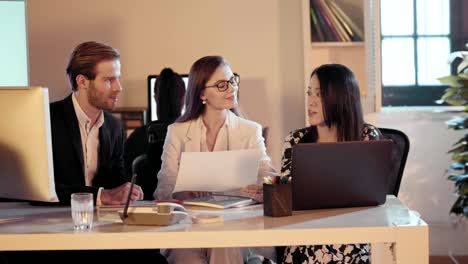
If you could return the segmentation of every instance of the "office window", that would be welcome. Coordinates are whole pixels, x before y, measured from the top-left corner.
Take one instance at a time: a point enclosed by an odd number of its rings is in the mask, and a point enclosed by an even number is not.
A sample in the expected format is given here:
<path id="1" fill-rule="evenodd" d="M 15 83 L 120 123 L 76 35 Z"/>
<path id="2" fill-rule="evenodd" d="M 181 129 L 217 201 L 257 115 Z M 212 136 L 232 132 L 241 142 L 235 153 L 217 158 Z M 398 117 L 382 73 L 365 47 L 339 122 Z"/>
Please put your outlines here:
<path id="1" fill-rule="evenodd" d="M 0 0 L 0 32 L 1 36 L 0 47 L 0 86 L 28 86 L 28 81 L 27 52 L 26 31 L 25 4 L 23 0 L 19 1 L 8 1 Z"/>
<path id="2" fill-rule="evenodd" d="M 436 105 L 435 100 L 439 99 L 446 87 L 438 82 L 437 78 L 450 74 L 450 66 L 447 62 L 451 50 L 450 17 L 450 0 L 381 0 L 381 32 L 382 84 L 382 106 L 401 106 Z"/>

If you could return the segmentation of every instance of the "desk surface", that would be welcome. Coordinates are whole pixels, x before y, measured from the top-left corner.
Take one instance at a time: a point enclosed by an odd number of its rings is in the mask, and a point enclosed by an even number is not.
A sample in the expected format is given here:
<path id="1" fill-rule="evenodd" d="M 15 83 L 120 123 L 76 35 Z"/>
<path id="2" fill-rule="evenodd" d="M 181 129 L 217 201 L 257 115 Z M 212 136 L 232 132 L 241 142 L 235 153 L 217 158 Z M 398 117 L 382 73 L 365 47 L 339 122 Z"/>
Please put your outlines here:
<path id="1" fill-rule="evenodd" d="M 129 226 L 118 223 L 94 221 L 92 230 L 88 232 L 74 231 L 69 207 L 37 207 L 22 203 L 0 203 L 0 218 L 24 217 L 24 219 L 8 223 L 0 223 L 0 250 L 60 250 L 95 249 L 177 248 L 208 247 L 270 246 L 283 245 L 320 244 L 371 242 L 369 243 L 406 241 L 402 244 L 410 247 L 414 243 L 426 244 L 427 253 L 428 227 L 426 223 L 412 214 L 404 214 L 406 208 L 396 197 L 388 196 L 386 202 L 383 206 L 302 211 L 295 211 L 292 216 L 278 218 L 264 217 L 261 205 L 218 211 L 189 210 L 190 213 L 210 213 L 223 215 L 224 221 L 210 224 L 192 224 L 188 221 L 170 226 Z M 406 218 L 407 225 L 397 226 L 393 223 L 400 217 Z"/>

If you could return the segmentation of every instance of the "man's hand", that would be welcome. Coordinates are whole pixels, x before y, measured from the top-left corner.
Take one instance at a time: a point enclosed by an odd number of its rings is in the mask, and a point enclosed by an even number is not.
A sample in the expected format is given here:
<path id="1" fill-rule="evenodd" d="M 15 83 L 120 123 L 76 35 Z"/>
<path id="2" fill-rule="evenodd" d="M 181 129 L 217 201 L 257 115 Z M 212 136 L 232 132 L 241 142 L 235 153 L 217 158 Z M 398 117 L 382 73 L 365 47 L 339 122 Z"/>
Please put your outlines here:
<path id="1" fill-rule="evenodd" d="M 105 190 L 107 189 L 102 190 L 101 195 L 101 203 L 104 205 L 114 205 L 125 204 L 126 201 L 130 190 L 131 183 L 125 183 L 120 186 L 113 189 L 111 189 Z M 134 184 L 130 198 L 131 201 L 142 200 L 143 198 L 143 192 L 140 186 Z"/>

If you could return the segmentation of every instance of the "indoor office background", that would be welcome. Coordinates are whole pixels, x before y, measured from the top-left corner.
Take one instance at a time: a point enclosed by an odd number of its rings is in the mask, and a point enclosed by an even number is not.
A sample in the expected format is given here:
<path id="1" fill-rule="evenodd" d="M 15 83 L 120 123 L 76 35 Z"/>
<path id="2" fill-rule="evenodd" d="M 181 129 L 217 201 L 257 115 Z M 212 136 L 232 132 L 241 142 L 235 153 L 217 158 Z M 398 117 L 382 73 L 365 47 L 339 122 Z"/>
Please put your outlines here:
<path id="1" fill-rule="evenodd" d="M 51 102 L 61 99 L 71 92 L 66 79 L 65 66 L 70 52 L 80 41 L 95 40 L 108 43 L 121 52 L 123 90 L 118 107 L 145 107 L 147 103 L 147 75 L 159 73 L 162 68 L 169 67 L 182 74 L 188 73 L 189 68 L 196 59 L 209 54 L 221 54 L 229 60 L 234 71 L 241 75 L 240 96 L 241 105 L 247 117 L 269 127 L 268 151 L 277 169 L 280 164 L 283 137 L 291 130 L 305 126 L 305 84 L 311 69 L 324 61 L 348 64 L 356 74 L 360 82 L 367 121 L 380 127 L 388 127 L 402 130 L 410 137 L 411 147 L 398 198 L 410 208 L 419 212 L 430 227 L 430 255 L 435 256 L 468 255 L 468 219 L 460 221 L 449 215 L 450 207 L 455 199 L 453 182 L 446 180 L 445 169 L 450 163 L 450 157 L 446 153 L 450 147 L 464 132 L 448 131 L 445 123 L 453 114 L 434 112 L 435 107 L 382 107 L 382 88 L 368 81 L 370 72 L 381 78 L 379 56 L 373 58 L 376 64 L 363 60 L 368 45 L 336 49 L 310 46 L 310 28 L 303 16 L 307 13 L 307 0 L 239 0 L 235 1 L 221 0 L 184 1 L 180 0 L 95 0 L 72 1 L 68 0 L 28 0 L 23 1 L 0 1 L 0 29 L 3 37 L 0 43 L 0 86 L 23 85 L 38 85 L 48 87 Z M 450 19 L 458 23 L 459 30 L 450 32 L 449 36 L 467 42 L 468 26 L 462 15 L 468 13 L 468 2 L 461 0 L 452 0 L 459 8 L 450 11 Z M 385 0 L 345 0 L 360 9 L 373 8 L 369 14 L 380 11 L 374 6 Z M 366 39 L 371 28 L 378 27 L 378 21 L 367 26 Z M 416 4 L 416 0 L 400 0 L 402 8 L 408 1 Z M 10 10 L 12 4 L 16 5 L 16 11 Z M 456 51 L 462 47 L 451 47 Z M 380 34 L 374 39 L 381 40 Z"/>

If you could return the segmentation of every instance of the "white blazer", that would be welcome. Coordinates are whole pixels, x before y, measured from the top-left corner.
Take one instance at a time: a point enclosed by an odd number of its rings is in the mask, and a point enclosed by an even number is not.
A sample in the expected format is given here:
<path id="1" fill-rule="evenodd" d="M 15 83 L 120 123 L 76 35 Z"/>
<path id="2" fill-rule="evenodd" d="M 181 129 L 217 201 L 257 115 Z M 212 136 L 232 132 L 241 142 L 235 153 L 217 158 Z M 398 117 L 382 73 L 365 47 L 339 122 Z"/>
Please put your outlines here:
<path id="1" fill-rule="evenodd" d="M 201 140 L 203 131 L 202 127 L 204 126 L 201 116 L 197 119 L 181 123 L 175 123 L 169 126 L 166 137 L 161 158 L 162 160 L 161 169 L 157 175 L 158 179 L 158 185 L 153 195 L 157 199 L 171 199 L 176 182 L 178 173 L 181 154 L 183 152 L 201 152 Z M 267 154 L 261 127 L 258 123 L 244 119 L 235 115 L 231 111 L 227 111 L 226 124 L 227 133 L 223 133 L 225 138 L 220 138 L 221 132 L 218 136 L 217 141 L 224 141 L 228 142 L 229 150 L 254 149 L 260 150 L 262 154 L 262 161 L 259 167 L 259 181 L 270 169 L 271 161 Z"/>

